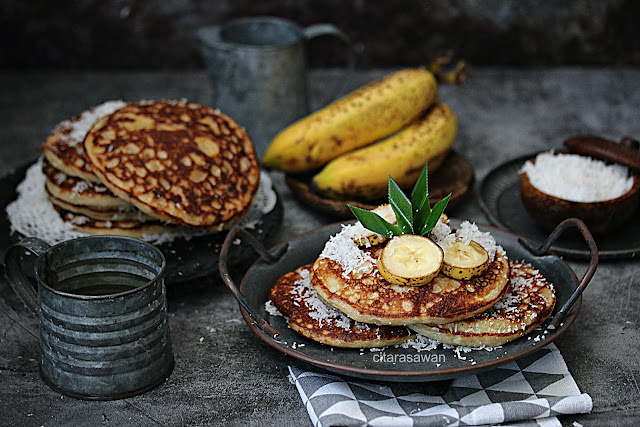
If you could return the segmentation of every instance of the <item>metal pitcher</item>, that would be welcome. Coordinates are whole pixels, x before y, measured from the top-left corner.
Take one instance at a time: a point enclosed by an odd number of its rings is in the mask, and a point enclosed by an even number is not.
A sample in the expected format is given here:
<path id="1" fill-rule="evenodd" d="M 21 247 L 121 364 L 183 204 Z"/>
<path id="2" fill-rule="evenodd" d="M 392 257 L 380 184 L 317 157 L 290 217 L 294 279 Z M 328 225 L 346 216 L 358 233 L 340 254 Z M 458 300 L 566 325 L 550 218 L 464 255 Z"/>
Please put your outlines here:
<path id="1" fill-rule="evenodd" d="M 5 256 L 6 273 L 10 284 L 26 305 L 39 319 L 41 360 L 40 371 L 43 380 L 56 391 L 76 398 L 96 400 L 107 400 L 127 397 L 144 392 L 162 383 L 171 374 L 174 364 L 167 318 L 164 277 L 166 262 L 161 251 L 147 243 L 131 238 L 111 236 L 94 236 L 66 241 L 54 246 L 35 238 L 28 238 L 9 248 Z M 36 291 L 25 273 L 25 250 L 36 255 L 35 268 Z"/>
<path id="2" fill-rule="evenodd" d="M 211 26 L 200 28 L 197 32 L 209 79 L 213 87 L 212 107 L 219 109 L 244 127 L 255 146 L 259 156 L 263 155 L 269 143 L 280 130 L 310 112 L 308 94 L 305 42 L 313 38 L 325 35 L 338 37 L 349 46 L 348 63 L 342 79 L 334 91 L 333 98 L 339 94 L 355 66 L 355 55 L 348 36 L 331 24 L 318 24 L 303 28 L 288 20 L 274 17 L 252 17 L 232 21 L 222 26 Z"/>

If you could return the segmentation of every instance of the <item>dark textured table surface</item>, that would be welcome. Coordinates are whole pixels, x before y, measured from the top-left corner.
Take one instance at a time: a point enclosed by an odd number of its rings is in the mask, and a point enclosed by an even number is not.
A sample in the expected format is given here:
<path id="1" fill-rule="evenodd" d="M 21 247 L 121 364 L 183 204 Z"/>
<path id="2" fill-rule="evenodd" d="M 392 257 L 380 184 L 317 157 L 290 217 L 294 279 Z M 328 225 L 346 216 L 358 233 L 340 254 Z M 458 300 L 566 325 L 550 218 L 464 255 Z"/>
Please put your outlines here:
<path id="1" fill-rule="evenodd" d="M 2 277 L 0 283 L 0 425 L 40 426 L 67 425 L 308 425 L 309 419 L 296 389 L 287 379 L 287 363 L 294 363 L 257 339 L 243 321 L 235 300 L 223 285 L 213 279 L 202 288 L 169 299 L 170 325 L 177 368 L 163 385 L 138 397 L 108 402 L 88 402 L 65 397 L 49 389 L 38 376 L 38 333 L 36 321 Z M 495 166 L 521 155 L 560 146 L 567 136 L 590 133 L 618 140 L 624 135 L 640 136 L 640 69 L 538 69 L 534 70 L 474 69 L 469 83 L 464 87 L 442 86 L 440 98 L 456 112 L 460 128 L 454 148 L 473 164 L 477 183 Z M 580 388 L 593 397 L 593 411 L 590 415 L 568 416 L 561 420 L 566 425 L 637 425 L 640 414 L 640 265 L 637 258 L 602 262 L 584 295 L 583 306 L 575 324 L 556 342 Z M 56 124 L 92 106 L 111 99 L 137 100 L 141 99 L 184 98 L 207 105 L 212 94 L 203 71 L 162 71 L 150 72 L 0 73 L 0 177 L 37 157 L 36 151 Z M 281 174 L 272 174 L 285 208 L 283 223 L 276 241 L 281 241 L 334 220 L 300 204 L 285 185 Z M 478 204 L 477 188 L 473 188 L 463 202 L 448 212 L 450 216 L 488 223 Z M 311 72 L 312 99 L 321 99 L 339 75 L 332 70 Z M 353 88 L 386 74 L 389 70 L 359 71 L 348 84 Z M 569 262 L 579 275 L 587 268 L 584 262 Z"/>

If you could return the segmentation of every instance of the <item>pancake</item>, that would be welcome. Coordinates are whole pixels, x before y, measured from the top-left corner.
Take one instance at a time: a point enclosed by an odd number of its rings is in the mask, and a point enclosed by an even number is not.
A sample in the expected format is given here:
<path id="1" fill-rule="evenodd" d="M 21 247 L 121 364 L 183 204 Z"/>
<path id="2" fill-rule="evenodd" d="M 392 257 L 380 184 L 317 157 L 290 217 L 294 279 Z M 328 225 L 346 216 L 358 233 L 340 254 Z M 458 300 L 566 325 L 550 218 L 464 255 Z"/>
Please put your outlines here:
<path id="1" fill-rule="evenodd" d="M 55 205 L 65 210 L 76 214 L 85 216 L 91 219 L 109 221 L 129 221 L 133 220 L 141 222 L 147 222 L 155 220 L 132 206 L 128 208 L 122 208 L 98 210 L 81 205 L 71 204 L 55 197 L 45 188 L 45 191 L 50 201 Z"/>
<path id="2" fill-rule="evenodd" d="M 129 104 L 97 122 L 88 133 L 84 142 L 85 153 L 94 172 L 113 193 L 131 203 L 149 215 L 167 221 L 173 221 L 196 227 L 217 230 L 223 229 L 244 215 L 250 208 L 259 185 L 260 167 L 253 145 L 246 132 L 227 116 L 204 106 L 188 102 L 160 101 Z"/>
<path id="3" fill-rule="evenodd" d="M 376 260 L 386 243 L 370 248 L 358 248 L 351 238 L 353 226 L 345 226 L 342 231 L 328 241 L 322 253 L 312 266 L 312 284 L 321 299 L 350 318 L 361 322 L 385 325 L 409 325 L 419 323 L 438 324 L 454 322 L 468 318 L 487 310 L 501 298 L 507 289 L 509 278 L 509 267 L 506 255 L 503 250 L 497 250 L 488 268 L 483 274 L 467 280 L 458 280 L 439 274 L 430 282 L 424 286 L 416 287 L 393 285 L 383 279 L 376 266 Z"/>
<path id="4" fill-rule="evenodd" d="M 507 293 L 488 311 L 467 320 L 441 325 L 411 325 L 410 328 L 420 334 L 449 345 L 462 345 L 470 347 L 499 346 L 516 339 L 528 333 L 544 322 L 550 315 L 554 308 L 556 300 L 553 286 L 536 270 L 530 265 L 510 260 L 510 284 Z"/>
<path id="5" fill-rule="evenodd" d="M 90 166 L 86 161 L 84 152 L 83 141 L 88 131 L 95 122 L 104 116 L 126 105 L 123 101 L 109 101 L 88 110 L 76 116 L 57 125 L 45 143 L 43 149 L 44 155 L 55 168 L 64 173 L 91 182 L 100 183 L 100 179 L 94 174 Z"/>
<path id="6" fill-rule="evenodd" d="M 163 223 L 159 221 L 143 222 L 133 220 L 127 221 L 113 221 L 95 220 L 82 215 L 75 214 L 55 206 L 54 207 L 64 222 L 70 223 L 76 230 L 93 235 L 115 235 L 139 238 L 175 231 L 180 227 L 176 225 Z"/>
<path id="7" fill-rule="evenodd" d="M 269 293 L 270 301 L 282 314 L 288 318 L 288 324 L 293 330 L 306 337 L 320 343 L 337 347 L 360 348 L 382 347 L 402 343 L 415 336 L 406 327 L 369 325 L 351 320 L 339 312 L 327 306 L 319 300 L 310 282 L 310 266 L 306 265 L 284 275 L 274 284 Z"/>
<path id="8" fill-rule="evenodd" d="M 95 210 L 103 210 L 123 208 L 134 209 L 134 206 L 127 201 L 116 196 L 104 185 L 91 182 L 75 177 L 66 174 L 54 168 L 46 157 L 43 159 L 42 170 L 46 178 L 45 187 L 47 192 L 57 199 L 70 204 L 85 206 Z"/>

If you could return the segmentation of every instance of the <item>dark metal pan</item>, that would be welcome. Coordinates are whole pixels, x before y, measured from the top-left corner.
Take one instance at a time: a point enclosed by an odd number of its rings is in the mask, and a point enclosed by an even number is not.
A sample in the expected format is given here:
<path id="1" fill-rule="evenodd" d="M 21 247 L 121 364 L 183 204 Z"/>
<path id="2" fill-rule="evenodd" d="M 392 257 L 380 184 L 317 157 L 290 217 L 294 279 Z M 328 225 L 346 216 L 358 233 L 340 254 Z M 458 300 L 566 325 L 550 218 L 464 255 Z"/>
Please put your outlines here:
<path id="1" fill-rule="evenodd" d="M 268 298 L 269 289 L 280 276 L 305 264 L 312 263 L 320 253 L 329 237 L 342 229 L 339 223 L 316 229 L 277 246 L 268 251 L 251 235 L 240 229 L 231 230 L 223 245 L 219 261 L 219 270 L 224 282 L 238 300 L 244 319 L 255 334 L 266 343 L 285 354 L 313 365 L 337 373 L 370 380 L 413 382 L 440 381 L 488 370 L 530 354 L 552 342 L 566 331 L 577 316 L 581 306 L 581 295 L 594 274 L 598 264 L 598 251 L 594 240 L 586 226 L 579 219 L 571 218 L 561 223 L 541 245 L 526 240 L 514 234 L 488 226 L 480 225 L 481 230 L 489 231 L 512 259 L 530 263 L 555 285 L 557 303 L 553 314 L 541 327 L 528 335 L 490 351 L 484 350 L 456 354 L 456 350 L 439 348 L 420 358 L 416 349 L 391 347 L 383 349 L 384 357 L 377 351 L 334 348 L 314 342 L 299 335 L 288 327 L 283 317 L 267 315 L 264 305 Z M 586 242 L 590 253 L 589 266 L 580 281 L 568 264 L 548 249 L 567 228 L 578 228 Z M 250 267 L 238 288 L 229 275 L 226 264 L 232 242 L 238 238 L 250 243 L 262 257 Z M 457 227 L 461 221 L 453 219 L 452 226 Z"/>

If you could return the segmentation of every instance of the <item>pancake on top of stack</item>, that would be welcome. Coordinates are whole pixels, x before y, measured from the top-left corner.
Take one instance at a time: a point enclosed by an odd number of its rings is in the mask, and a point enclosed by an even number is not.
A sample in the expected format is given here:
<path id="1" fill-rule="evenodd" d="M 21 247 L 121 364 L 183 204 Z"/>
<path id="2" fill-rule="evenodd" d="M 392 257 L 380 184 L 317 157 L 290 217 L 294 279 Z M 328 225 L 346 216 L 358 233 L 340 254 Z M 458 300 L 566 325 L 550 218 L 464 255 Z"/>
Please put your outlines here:
<path id="1" fill-rule="evenodd" d="M 366 231 L 360 222 L 350 225 L 343 225 L 342 231 L 331 237 L 311 267 L 307 266 L 315 298 L 325 304 L 328 310 L 334 311 L 358 325 L 368 324 L 370 328 L 406 327 L 419 334 L 446 344 L 474 347 L 491 347 L 501 345 L 526 334 L 542 323 L 551 313 L 555 305 L 553 286 L 536 270 L 527 264 L 511 260 L 488 232 L 482 232 L 474 225 L 465 220 L 457 230 L 452 230 L 446 221 L 438 221 L 429 238 L 445 250 L 452 241 L 463 239 L 478 242 L 489 254 L 489 266 L 483 273 L 468 279 L 455 279 L 444 275 L 442 271 L 424 286 L 403 286 L 387 282 L 378 269 L 376 260 L 389 241 L 381 236 L 372 240 L 372 244 L 361 238 Z M 279 310 L 286 316 L 292 329 L 316 341 L 334 346 L 351 347 L 352 334 L 330 341 L 323 339 L 322 320 L 306 330 L 297 326 L 300 311 L 310 310 L 297 307 L 298 313 L 291 314 L 286 310 Z M 280 309 L 284 305 L 282 293 L 277 291 L 288 276 L 284 275 L 274 286 L 269 300 Z M 379 346 L 375 339 L 360 344 L 362 348 Z M 289 301 L 298 301 L 300 296 L 290 291 Z M 328 327 L 329 336 L 336 336 L 335 327 Z"/>
<path id="2" fill-rule="evenodd" d="M 81 231 L 91 234 L 113 234 L 138 237 L 166 232 L 185 225 L 217 230 L 224 228 L 243 216 L 249 209 L 258 188 L 260 171 L 253 145 L 244 131 L 230 118 L 207 107 L 192 103 L 173 101 L 148 101 L 128 104 L 121 101 L 110 101 L 90 109 L 58 125 L 43 146 L 43 172 L 46 178 L 45 191 L 62 219 Z"/>
<path id="3" fill-rule="evenodd" d="M 229 117 L 210 108 L 193 103 L 172 101 L 131 103 L 96 122 L 84 139 L 84 150 L 94 172 L 106 187 L 119 197 L 126 200 L 148 215 L 166 221 L 220 231 L 243 216 L 250 208 L 259 186 L 260 168 L 253 145 L 246 132 Z"/>

